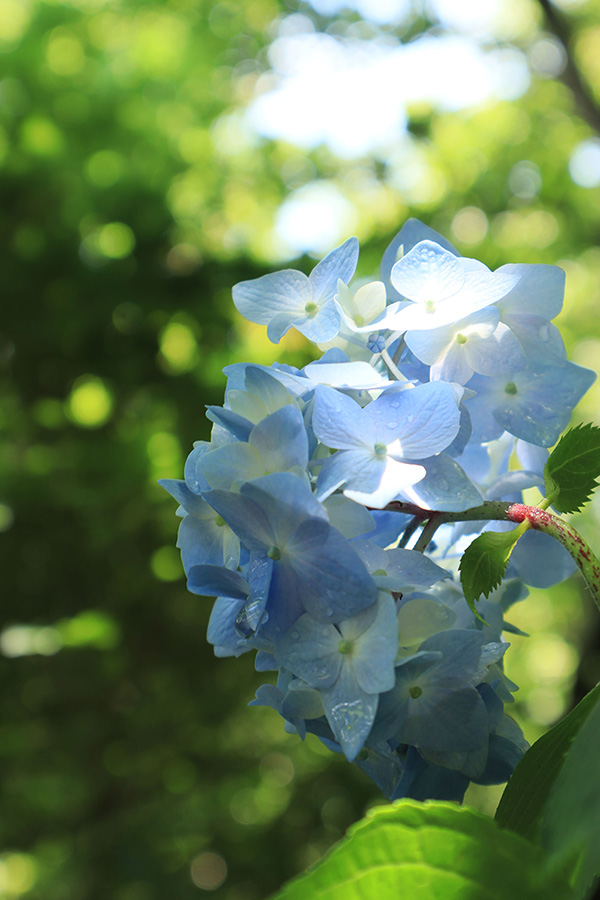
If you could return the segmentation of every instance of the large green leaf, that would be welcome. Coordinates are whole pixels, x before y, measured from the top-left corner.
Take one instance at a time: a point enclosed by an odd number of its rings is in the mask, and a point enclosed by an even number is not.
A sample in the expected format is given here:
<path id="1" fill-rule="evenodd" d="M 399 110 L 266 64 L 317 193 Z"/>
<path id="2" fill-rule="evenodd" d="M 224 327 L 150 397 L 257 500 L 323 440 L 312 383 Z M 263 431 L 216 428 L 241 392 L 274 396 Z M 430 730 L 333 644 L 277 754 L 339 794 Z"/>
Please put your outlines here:
<path id="1" fill-rule="evenodd" d="M 597 486 L 597 479 L 600 475 L 600 427 L 589 424 L 575 426 L 564 434 L 548 458 L 544 471 L 546 497 L 550 498 L 553 506 L 558 512 L 567 513 L 578 511 L 590 499 L 590 495 Z"/>
<path id="2" fill-rule="evenodd" d="M 483 593 L 486 598 L 501 582 L 508 564 L 510 554 L 520 534 L 515 537 L 515 529 L 508 532 L 485 532 L 478 537 L 468 546 L 461 559 L 459 568 L 462 587 L 469 606 L 475 613 L 475 603 Z"/>
<path id="3" fill-rule="evenodd" d="M 600 766 L 598 760 L 598 748 L 600 744 L 600 685 L 597 685 L 570 714 L 535 743 L 519 763 L 504 792 L 495 816 L 497 823 L 532 840 L 536 840 L 549 852 L 560 859 L 570 859 L 576 863 L 576 885 L 581 890 L 600 869 Z"/>
<path id="4" fill-rule="evenodd" d="M 555 782 L 564 764 L 568 753 L 576 737 L 600 698 L 600 685 L 597 685 L 567 716 L 533 744 L 517 766 L 504 791 L 496 812 L 495 819 L 502 827 L 510 829 L 532 840 L 536 838 L 543 809 Z"/>
<path id="5" fill-rule="evenodd" d="M 599 759 L 600 737 L 600 704 L 595 702 L 590 710 L 578 733 L 573 740 L 544 808 L 540 826 L 540 843 L 552 855 L 561 859 L 574 861 L 574 885 L 579 893 L 583 893 L 596 875 L 600 874 L 600 764 Z"/>
<path id="6" fill-rule="evenodd" d="M 420 803 L 412 800 L 403 800 L 393 805 L 376 808 L 349 830 L 347 836 L 330 851 L 328 855 L 309 872 L 288 884 L 273 900 L 413 900 L 444 900 L 451 897 L 455 900 L 569 900 L 575 896 L 562 878 L 548 871 L 547 858 L 541 848 L 513 833 L 499 828 L 494 821 L 470 809 L 443 802 Z"/>

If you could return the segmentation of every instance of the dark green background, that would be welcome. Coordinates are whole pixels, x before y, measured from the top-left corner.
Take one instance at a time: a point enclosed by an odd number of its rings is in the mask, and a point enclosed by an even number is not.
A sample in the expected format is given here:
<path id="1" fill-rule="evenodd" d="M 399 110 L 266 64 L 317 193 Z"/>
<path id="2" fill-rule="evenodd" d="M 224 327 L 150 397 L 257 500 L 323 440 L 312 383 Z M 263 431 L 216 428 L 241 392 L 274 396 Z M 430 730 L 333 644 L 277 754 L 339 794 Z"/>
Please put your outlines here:
<path id="1" fill-rule="evenodd" d="M 250 658 L 215 660 L 204 638 L 210 602 L 186 593 L 175 548 L 175 503 L 155 485 L 158 477 L 179 477 L 193 440 L 209 438 L 203 405 L 222 402 L 222 367 L 233 360 L 306 361 L 311 350 L 293 335 L 279 348 L 268 347 L 261 329 L 241 321 L 231 305 L 231 285 L 280 266 L 270 258 L 268 233 L 278 206 L 291 188 L 282 175 L 289 161 L 341 186 L 356 207 L 363 250 L 360 275 L 376 274 L 380 253 L 408 215 L 417 215 L 491 267 L 516 261 L 560 263 L 567 269 L 567 303 L 559 322 L 574 360 L 595 368 L 600 358 L 598 315 L 600 260 L 600 188 L 581 189 L 568 177 L 568 158 L 579 141 L 594 136 L 600 82 L 597 4 L 585 3 L 557 22 L 544 18 L 543 4 L 517 3 L 530 22 L 510 39 L 524 50 L 557 27 L 573 61 L 562 78 L 536 76 L 524 97 L 461 113 L 412 110 L 409 129 L 443 187 L 434 198 L 409 206 L 395 186 L 385 159 L 338 160 L 323 146 L 307 153 L 284 142 L 257 141 L 256 145 L 225 153 L 210 128 L 221 115 L 244 108 L 278 16 L 302 10 L 323 30 L 333 24 L 303 5 L 262 0 L 213 4 L 197 0 L 32 2 L 0 1 L 0 224 L 0 271 L 4 297 L 0 328 L 1 408 L 0 516 L 4 614 L 0 645 L 0 896 L 52 900 L 186 900 L 223 881 L 216 893 L 225 900 L 262 898 L 319 856 L 378 797 L 362 774 L 309 739 L 304 745 L 285 733 L 275 712 L 245 707 L 260 682 Z M 598 678 L 591 603 L 575 580 L 547 595 L 537 592 L 519 614 L 533 638 L 515 640 L 510 672 L 523 686 L 517 712 L 532 739 Z M 461 243 L 456 214 L 472 207 L 485 212 L 491 227 L 476 245 Z M 510 171 L 522 160 L 536 165 L 542 188 L 526 200 L 510 191 Z M 381 187 L 381 216 L 350 188 L 355 171 L 367 172 Z M 417 15 L 383 31 L 408 39 L 436 24 Z M 593 388 L 576 416 L 597 421 L 598 388 Z M 489 811 L 498 794 L 479 792 L 470 801 Z M 334 20 L 339 34 L 359 17 L 348 11 Z M 582 529 L 593 543 L 597 522 L 590 513 Z M 312 260 L 293 263 L 308 271 Z"/>

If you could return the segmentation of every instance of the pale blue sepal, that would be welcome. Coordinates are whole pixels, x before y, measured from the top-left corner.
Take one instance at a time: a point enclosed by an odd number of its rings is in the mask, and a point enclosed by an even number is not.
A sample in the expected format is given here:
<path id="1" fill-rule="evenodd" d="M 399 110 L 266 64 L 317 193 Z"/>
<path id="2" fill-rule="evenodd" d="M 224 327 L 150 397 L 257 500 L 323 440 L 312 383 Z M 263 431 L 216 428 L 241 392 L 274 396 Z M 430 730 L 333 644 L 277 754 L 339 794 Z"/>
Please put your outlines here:
<path id="1" fill-rule="evenodd" d="M 254 424 L 249 420 L 240 415 L 222 407 L 214 406 L 207 406 L 206 411 L 206 415 L 209 420 L 218 424 L 227 429 L 238 441 L 247 441 Z"/>
<path id="2" fill-rule="evenodd" d="M 312 287 L 315 300 L 321 303 L 333 298 L 337 290 L 337 284 L 338 278 L 347 285 L 351 280 L 355 272 L 359 253 L 359 245 L 357 237 L 351 237 L 338 247 L 333 250 L 321 261 L 315 266 L 309 277 Z"/>
<path id="3" fill-rule="evenodd" d="M 213 645 L 215 657 L 237 657 L 255 648 L 255 644 L 250 640 L 241 637 L 235 630 L 235 624 L 236 618 L 244 604 L 244 601 L 218 597 L 214 604 L 209 621 L 207 632 L 207 641 Z"/>
<path id="4" fill-rule="evenodd" d="M 425 240 L 431 241 L 436 243 L 457 257 L 461 256 L 454 246 L 442 236 L 425 224 L 414 218 L 409 218 L 401 229 L 388 246 L 383 255 L 380 271 L 381 279 L 386 286 L 389 302 L 401 300 L 401 296 L 391 283 L 391 271 L 398 259 L 405 255 L 418 243 Z"/>
<path id="5" fill-rule="evenodd" d="M 243 317 L 255 323 L 266 325 L 278 314 L 294 312 L 296 317 L 304 315 L 305 304 L 312 300 L 313 292 L 308 277 L 299 271 L 288 269 L 236 284 L 233 288 L 233 298 L 234 304 Z"/>
<path id="6" fill-rule="evenodd" d="M 191 567 L 188 574 L 188 589 L 193 593 L 205 596 L 221 596 L 232 599 L 245 600 L 249 592 L 248 582 L 237 572 L 214 565 L 197 565 Z"/>
<path id="7" fill-rule="evenodd" d="M 350 667 L 344 667 L 334 685 L 321 691 L 323 705 L 327 719 L 348 761 L 354 760 L 370 732 L 377 710 L 379 695 L 365 692 L 359 685 Z"/>
<path id="8" fill-rule="evenodd" d="M 431 509 L 449 512 L 461 512 L 481 504 L 483 499 L 477 488 L 473 484 L 459 464 L 452 457 L 445 453 L 427 459 L 415 461 L 424 467 L 427 473 L 423 479 L 415 484 L 403 490 L 403 494 L 410 500 L 425 509 Z"/>

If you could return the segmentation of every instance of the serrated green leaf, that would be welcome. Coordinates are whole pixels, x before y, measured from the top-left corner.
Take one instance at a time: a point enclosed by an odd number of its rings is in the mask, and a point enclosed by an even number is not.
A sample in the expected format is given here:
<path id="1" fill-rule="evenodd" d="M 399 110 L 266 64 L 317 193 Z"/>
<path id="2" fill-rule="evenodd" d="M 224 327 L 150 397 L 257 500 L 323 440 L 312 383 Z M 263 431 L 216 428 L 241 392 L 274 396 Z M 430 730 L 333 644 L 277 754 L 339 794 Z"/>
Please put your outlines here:
<path id="1" fill-rule="evenodd" d="M 590 495 L 597 486 L 600 475 L 600 428 L 591 424 L 577 425 L 565 433 L 549 456 L 544 471 L 546 497 L 551 499 L 552 506 L 559 512 L 568 513 L 577 511 L 590 500 Z"/>
<path id="2" fill-rule="evenodd" d="M 510 554 L 520 535 L 514 530 L 507 532 L 484 532 L 471 543 L 462 556 L 459 567 L 461 583 L 465 596 L 470 607 L 476 614 L 475 603 L 483 593 L 486 598 L 501 583 L 509 560 Z"/>
<path id="3" fill-rule="evenodd" d="M 517 766 L 504 791 L 496 812 L 495 819 L 502 826 L 534 841 L 537 837 L 543 810 L 572 745 L 591 712 L 600 702 L 600 684 L 577 705 L 573 711 L 538 740 L 527 752 Z M 600 772 L 596 766 L 597 789 Z"/>
<path id="4" fill-rule="evenodd" d="M 550 872 L 547 858 L 540 848 L 512 832 L 500 829 L 494 821 L 466 807 L 459 807 L 450 803 L 404 800 L 390 806 L 377 807 L 348 831 L 347 836 L 330 851 L 325 858 L 306 874 L 288 884 L 273 900 L 380 900 L 384 898 L 414 898 L 429 900 L 451 897 L 461 900 L 571 900 L 575 896 L 564 879 L 555 872 Z"/>

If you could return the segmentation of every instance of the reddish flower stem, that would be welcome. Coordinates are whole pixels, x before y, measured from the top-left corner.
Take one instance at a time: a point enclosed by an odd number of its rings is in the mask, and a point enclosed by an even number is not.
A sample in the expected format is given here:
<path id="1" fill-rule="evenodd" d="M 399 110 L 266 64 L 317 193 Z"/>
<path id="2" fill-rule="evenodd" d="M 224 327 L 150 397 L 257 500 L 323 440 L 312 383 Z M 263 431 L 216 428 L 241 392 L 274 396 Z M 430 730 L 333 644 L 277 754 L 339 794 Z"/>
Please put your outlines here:
<path id="1" fill-rule="evenodd" d="M 521 504 L 513 504 L 506 511 L 506 518 L 516 523 L 528 522 L 531 528 L 549 534 L 561 543 L 574 559 L 580 570 L 597 606 L 600 610 L 600 562 L 587 543 L 572 526 L 559 517 L 545 510 Z"/>

